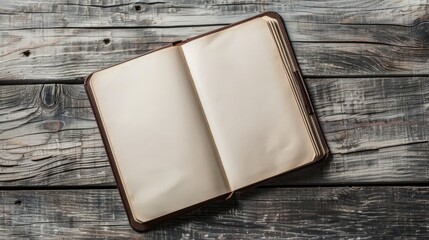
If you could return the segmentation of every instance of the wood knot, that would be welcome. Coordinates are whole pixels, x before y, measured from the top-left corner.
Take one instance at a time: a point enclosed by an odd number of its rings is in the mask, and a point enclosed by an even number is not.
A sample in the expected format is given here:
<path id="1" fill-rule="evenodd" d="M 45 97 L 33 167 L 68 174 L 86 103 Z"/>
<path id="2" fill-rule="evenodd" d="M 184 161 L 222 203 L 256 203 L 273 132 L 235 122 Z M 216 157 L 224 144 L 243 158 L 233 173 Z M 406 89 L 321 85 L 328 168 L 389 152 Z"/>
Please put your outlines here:
<path id="1" fill-rule="evenodd" d="M 416 19 L 416 20 L 411 30 L 416 39 L 417 40 L 422 44 L 421 46 L 423 47 L 428 44 L 429 40 L 429 23 L 424 20 Z"/>
<path id="2" fill-rule="evenodd" d="M 16 205 L 20 206 L 22 203 L 22 201 L 18 199 L 13 203 Z"/>
<path id="3" fill-rule="evenodd" d="M 134 8 L 135 11 L 141 11 L 141 6 L 139 5 L 135 5 Z"/>
<path id="4" fill-rule="evenodd" d="M 58 120 L 49 120 L 41 123 L 41 125 L 40 125 L 43 130 L 46 130 L 50 132 L 57 132 L 61 130 L 65 127 L 66 123 L 64 121 Z"/>
<path id="5" fill-rule="evenodd" d="M 30 50 L 27 50 L 21 53 L 26 57 L 29 57 L 31 53 Z"/>
<path id="6" fill-rule="evenodd" d="M 45 107 L 51 108 L 55 106 L 57 104 L 60 92 L 59 86 L 56 84 L 48 84 L 44 85 L 41 92 L 40 93 L 40 97 Z"/>
<path id="7" fill-rule="evenodd" d="M 103 38 L 103 43 L 107 45 L 111 43 L 109 42 L 111 42 L 109 38 L 105 38 L 104 40 Z"/>

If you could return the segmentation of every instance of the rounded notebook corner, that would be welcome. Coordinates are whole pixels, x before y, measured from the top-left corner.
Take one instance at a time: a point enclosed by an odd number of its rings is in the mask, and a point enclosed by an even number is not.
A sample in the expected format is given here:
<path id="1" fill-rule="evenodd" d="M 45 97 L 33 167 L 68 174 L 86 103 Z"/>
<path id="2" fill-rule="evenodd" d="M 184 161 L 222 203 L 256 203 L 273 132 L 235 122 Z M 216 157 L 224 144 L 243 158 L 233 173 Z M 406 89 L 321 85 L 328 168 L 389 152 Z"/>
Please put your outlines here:
<path id="1" fill-rule="evenodd" d="M 281 15 L 277 12 L 273 11 L 268 11 L 263 13 L 264 16 L 268 16 L 276 19 L 282 19 Z"/>
<path id="2" fill-rule="evenodd" d="M 138 232 L 145 232 L 149 230 L 150 228 L 150 226 L 146 224 L 142 223 L 139 222 L 132 218 L 129 218 L 129 222 L 132 229 Z"/>
<path id="3" fill-rule="evenodd" d="M 84 86 L 86 87 L 89 86 L 90 80 L 94 73 L 89 74 L 86 78 L 85 76 L 84 82 Z"/>
<path id="4" fill-rule="evenodd" d="M 328 148 L 327 150 L 324 155 L 323 155 L 321 160 L 326 160 L 330 155 L 330 151 Z"/>

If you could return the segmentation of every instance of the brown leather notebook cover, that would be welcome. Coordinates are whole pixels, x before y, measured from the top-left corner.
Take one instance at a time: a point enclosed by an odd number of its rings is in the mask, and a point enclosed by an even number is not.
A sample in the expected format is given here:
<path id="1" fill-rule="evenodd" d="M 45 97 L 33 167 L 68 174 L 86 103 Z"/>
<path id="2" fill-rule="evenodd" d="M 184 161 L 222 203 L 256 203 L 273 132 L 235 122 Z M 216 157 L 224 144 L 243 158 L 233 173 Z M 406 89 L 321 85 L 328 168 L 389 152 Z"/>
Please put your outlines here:
<path id="1" fill-rule="evenodd" d="M 271 178 L 327 157 L 329 150 L 316 117 L 283 22 L 279 14 L 272 12 L 266 12 L 219 29 L 191 38 L 173 43 L 140 56 L 93 73 L 85 79 L 85 86 L 131 227 L 138 231 L 145 231 L 170 218 L 197 208 L 212 201 L 228 199 L 235 191 L 243 191 Z"/>

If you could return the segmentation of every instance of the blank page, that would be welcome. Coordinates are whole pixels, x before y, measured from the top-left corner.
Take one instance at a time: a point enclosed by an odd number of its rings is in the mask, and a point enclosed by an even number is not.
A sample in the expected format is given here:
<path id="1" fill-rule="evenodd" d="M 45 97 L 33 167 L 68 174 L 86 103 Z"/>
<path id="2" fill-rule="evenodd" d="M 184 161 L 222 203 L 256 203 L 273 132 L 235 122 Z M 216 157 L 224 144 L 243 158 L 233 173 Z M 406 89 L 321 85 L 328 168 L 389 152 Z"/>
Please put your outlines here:
<path id="1" fill-rule="evenodd" d="M 109 144 L 112 148 L 115 161 L 119 170 L 119 175 L 124 185 L 126 194 L 130 204 L 131 210 L 137 221 L 144 222 L 221 195 L 230 192 L 224 173 L 219 163 L 212 139 L 196 96 L 182 54 L 180 47 L 170 47 L 95 73 L 92 77 L 90 83 L 107 135 Z"/>
<path id="2" fill-rule="evenodd" d="M 231 188 L 235 190 L 271 177 L 313 161 L 316 156 L 310 138 L 294 96 L 277 47 L 266 21 L 259 18 L 241 24 L 191 41 L 182 46 L 192 76 L 222 161 Z"/>

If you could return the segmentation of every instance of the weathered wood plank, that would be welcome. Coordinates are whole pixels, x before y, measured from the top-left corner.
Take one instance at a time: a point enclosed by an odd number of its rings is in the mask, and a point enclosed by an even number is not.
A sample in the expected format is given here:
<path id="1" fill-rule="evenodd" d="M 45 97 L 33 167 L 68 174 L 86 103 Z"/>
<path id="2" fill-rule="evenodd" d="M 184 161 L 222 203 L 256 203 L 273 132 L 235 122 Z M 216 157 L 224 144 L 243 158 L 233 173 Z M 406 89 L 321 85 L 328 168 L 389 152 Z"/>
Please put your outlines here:
<path id="1" fill-rule="evenodd" d="M 409 238 L 425 238 L 429 233 L 429 213 L 427 208 L 429 203 L 429 187 L 347 187 L 327 188 L 281 188 L 259 189 L 245 193 L 228 201 L 212 204 L 163 224 L 151 231 L 141 234 L 134 231 L 129 227 L 118 193 L 116 189 L 90 190 L 34 191 L 0 191 L 0 234 L 2 238 L 12 239 L 24 237 L 50 239 L 63 238 L 69 236 L 95 239 L 102 238 L 135 238 L 140 237 L 152 239 L 250 239 L 275 238 L 302 238 L 309 239 L 332 238 Z"/>
<path id="2" fill-rule="evenodd" d="M 2 186 L 39 185 L 79 185 L 103 183 L 114 183 L 97 127 L 85 93 L 82 86 L 74 85 L 23 85 L 21 86 L 1 86 L 0 91 L 0 180 Z"/>
<path id="3" fill-rule="evenodd" d="M 0 77 L 0 81 L 41 81 L 52 80 L 59 81 L 80 78 L 77 82 L 82 82 L 81 78 L 96 70 L 134 57 L 173 41 L 200 34 L 215 27 L 190 27 L 188 28 L 146 29 L 53 29 L 27 30 L 0 32 L 0 65 L 3 71 Z M 292 43 L 300 65 L 305 76 L 328 76 L 406 74 L 428 74 L 429 44 L 429 35 L 421 36 L 419 32 L 412 33 L 406 42 L 400 41 L 402 45 L 410 44 L 410 46 L 398 46 L 381 43 L 372 43 L 373 39 L 368 38 L 392 39 L 396 41 L 403 35 L 410 34 L 409 31 L 403 31 L 399 34 L 385 32 L 386 35 L 380 35 L 361 37 L 365 42 L 352 42 L 355 35 L 346 40 L 337 41 L 331 39 L 338 35 L 343 35 L 343 32 L 326 31 L 329 37 L 321 41 L 317 34 L 321 29 L 313 29 L 306 32 L 298 26 L 291 33 L 292 39 L 300 39 Z"/>
<path id="4" fill-rule="evenodd" d="M 429 121 L 428 117 L 429 109 L 427 98 L 429 94 L 429 77 L 405 77 L 401 78 L 359 78 L 349 79 L 345 78 L 321 79 L 310 79 L 306 80 L 314 106 L 317 110 L 318 116 L 321 122 L 331 149 L 335 153 L 345 153 L 371 150 L 404 144 L 424 142 L 428 141 Z"/>
<path id="5" fill-rule="evenodd" d="M 110 0 L 106 1 L 92 0 L 73 0 L 45 1 L 29 0 L 21 1 L 5 0 L 0 7 L 0 28 L 5 29 L 40 28 L 89 27 L 162 27 L 217 24 L 227 24 L 264 11 L 276 11 L 282 13 L 286 22 L 293 22 L 357 24 L 379 24 L 407 26 L 416 25 L 427 20 L 428 7 L 426 1 L 389 0 L 377 1 L 366 0 L 357 2 L 353 0 L 319 2 L 308 0 L 301 1 L 297 0 L 266 1 L 260 0 L 177 0 L 173 1 L 169 0 L 162 1 L 152 0 L 143 1 L 121 0 Z"/>
<path id="6" fill-rule="evenodd" d="M 101 1 L 61 1 L 57 2 L 7 1 L 0 8 L 0 66 L 3 70 L 0 81 L 18 81 L 71 80 L 82 77 L 102 67 L 116 63 L 141 54 L 169 42 L 186 38 L 216 28 L 208 25 L 221 25 L 239 20 L 262 11 L 274 10 L 280 12 L 284 18 L 303 72 L 307 76 L 385 75 L 394 74 L 428 74 L 429 44 L 428 17 L 429 5 L 417 2 L 401 1 L 366 2 L 357 4 L 353 1 L 334 1 L 327 3 L 318 3 L 303 1 L 282 1 L 278 2 L 252 1 L 195 1 L 161 2 Z"/>
<path id="7" fill-rule="evenodd" d="M 27 30 L 7 32 L 0 32 L 0 52 L 0 66 L 3 70 L 0 80 L 24 80 L 28 79 L 41 81 L 50 80 L 60 81 L 81 78 L 76 81 L 82 83 L 84 77 L 93 71 L 128 59 L 142 54 L 150 50 L 160 47 L 177 40 L 185 38 L 193 33 L 203 33 L 208 28 L 187 28 L 179 30 L 171 28 L 167 29 L 53 29 Z"/>
<path id="8" fill-rule="evenodd" d="M 273 180 L 271 184 L 285 184 L 296 182 L 300 184 L 327 184 L 331 182 L 352 183 L 391 183 L 398 182 L 409 183 L 416 182 L 427 183 L 429 175 L 429 164 L 427 164 L 429 157 L 429 116 L 429 78 L 375 78 L 337 79 L 306 79 L 312 100 L 331 150 L 335 154 L 327 160 Z M 419 167 L 414 168 L 409 166 L 414 165 Z"/>
<path id="9" fill-rule="evenodd" d="M 265 185 L 299 185 L 387 183 L 420 183 L 429 181 L 429 165 L 428 120 L 429 78 L 419 77 L 406 78 L 368 78 L 306 79 L 307 83 L 324 132 L 334 156 L 325 161 L 276 179 Z M 90 185 L 97 184 L 112 186 L 114 183 L 97 127 L 85 93 L 81 85 L 62 85 L 48 84 L 46 85 L 19 85 L 1 86 L 0 91 L 0 185 L 4 187 L 11 186 Z"/>
<path id="10" fill-rule="evenodd" d="M 279 186 L 296 185 L 307 185 L 311 186 L 341 184 L 353 185 L 366 184 L 427 184 L 429 180 L 429 142 L 423 142 L 422 143 L 410 144 L 365 151 L 346 154 L 334 154 L 327 159 L 298 170 L 273 179 L 265 184 L 265 186 L 275 185 Z"/>

